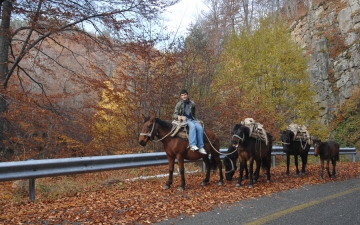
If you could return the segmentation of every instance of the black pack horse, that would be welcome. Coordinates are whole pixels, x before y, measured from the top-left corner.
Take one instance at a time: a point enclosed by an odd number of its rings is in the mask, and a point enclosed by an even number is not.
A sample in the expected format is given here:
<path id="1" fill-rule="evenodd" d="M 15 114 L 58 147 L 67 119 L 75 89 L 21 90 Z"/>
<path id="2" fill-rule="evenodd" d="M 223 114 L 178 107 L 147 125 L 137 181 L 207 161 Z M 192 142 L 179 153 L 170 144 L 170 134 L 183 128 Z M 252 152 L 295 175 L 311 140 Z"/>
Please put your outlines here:
<path id="1" fill-rule="evenodd" d="M 324 161 L 326 160 L 327 162 L 326 169 L 330 178 L 335 177 L 336 173 L 335 169 L 336 165 L 336 161 L 339 161 L 339 144 L 333 141 L 322 142 L 321 140 L 315 139 L 314 141 L 313 139 L 314 151 L 314 156 L 320 156 L 321 166 L 321 171 L 320 175 L 321 179 L 323 179 L 324 169 Z M 333 167 L 332 174 L 331 174 L 329 169 L 329 165 L 330 159 Z"/>
<path id="2" fill-rule="evenodd" d="M 179 190 L 185 190 L 184 159 L 194 161 L 202 159 L 206 166 L 206 176 L 201 185 L 206 185 L 209 181 L 211 168 L 215 166 L 214 163 L 218 167 L 220 179 L 218 185 L 223 185 L 223 180 L 222 165 L 220 157 L 220 144 L 219 140 L 213 132 L 209 130 L 205 130 L 204 135 L 204 148 L 206 152 L 211 154 L 211 160 L 209 159 L 208 154 L 202 154 L 198 152 L 191 151 L 189 148 L 189 141 L 176 136 L 172 137 L 171 135 L 172 131 L 172 123 L 169 121 L 165 121 L 158 118 L 154 115 L 150 117 L 144 117 L 144 121 L 139 138 L 139 145 L 145 146 L 148 141 L 152 141 L 156 136 L 162 143 L 168 159 L 169 171 L 169 177 L 167 182 L 164 187 L 164 189 L 169 189 L 173 181 L 173 175 L 175 159 L 177 159 L 181 177 L 181 183 Z"/>
<path id="3" fill-rule="evenodd" d="M 250 182 L 249 187 L 252 188 L 253 186 L 254 179 L 257 179 L 260 170 L 260 166 L 267 171 L 266 172 L 267 182 L 270 182 L 271 153 L 272 149 L 272 137 L 270 133 L 266 133 L 268 141 L 268 144 L 266 145 L 265 141 L 256 138 L 250 137 L 250 128 L 242 124 L 236 124 L 233 129 L 232 134 L 233 132 L 231 143 L 232 141 L 232 145 L 238 149 L 238 155 L 240 163 L 240 175 L 237 182 L 236 186 L 240 188 L 243 177 L 243 171 L 246 166 L 248 160 L 249 162 L 249 172 Z M 257 161 L 257 165 L 260 165 L 256 167 L 255 176 L 254 178 L 253 167 L 254 161 Z"/>
<path id="4" fill-rule="evenodd" d="M 225 156 L 223 161 L 225 169 L 225 176 L 226 180 L 231 181 L 237 169 L 237 165 L 238 153 L 237 149 L 231 145 L 230 145 L 228 149 L 227 155 Z M 245 169 L 245 179 L 248 179 L 248 174 L 249 174 L 247 166 L 243 169 Z"/>
<path id="5" fill-rule="evenodd" d="M 286 176 L 289 176 L 289 174 L 290 155 L 294 156 L 295 165 L 296 169 L 296 177 L 298 177 L 300 172 L 298 168 L 298 156 L 302 157 L 301 158 L 302 164 L 301 174 L 305 176 L 305 170 L 308 158 L 308 153 L 310 149 L 310 145 L 308 144 L 307 140 L 296 140 L 294 139 L 295 135 L 291 130 L 286 130 L 282 132 L 281 133 L 281 137 L 283 149 L 284 153 L 286 153 L 286 166 L 287 164 L 286 172 Z"/>

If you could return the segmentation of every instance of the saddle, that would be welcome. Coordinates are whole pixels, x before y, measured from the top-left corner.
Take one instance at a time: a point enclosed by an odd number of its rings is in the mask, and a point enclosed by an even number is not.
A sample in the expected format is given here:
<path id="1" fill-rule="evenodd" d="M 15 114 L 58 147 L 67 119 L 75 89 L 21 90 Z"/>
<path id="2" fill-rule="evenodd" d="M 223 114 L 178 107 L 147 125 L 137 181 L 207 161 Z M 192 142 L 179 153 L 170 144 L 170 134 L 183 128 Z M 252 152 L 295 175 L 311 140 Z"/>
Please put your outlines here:
<path id="1" fill-rule="evenodd" d="M 185 140 L 188 140 L 188 133 L 187 126 L 186 117 L 184 117 L 183 116 L 182 121 L 173 120 L 172 123 L 173 127 L 172 128 L 173 132 L 169 135 L 172 137 L 179 137 Z M 209 140 L 210 143 L 214 143 L 216 140 L 215 136 L 213 139 L 214 140 Z M 204 137 L 204 143 L 208 141 L 208 139 Z M 199 122 L 202 124 L 203 124 L 200 120 Z"/>
<path id="2" fill-rule="evenodd" d="M 269 142 L 266 131 L 263 126 L 263 124 L 256 122 L 255 121 L 253 118 L 246 118 L 245 120 L 241 122 L 242 124 L 246 126 L 250 129 L 250 133 L 249 136 L 254 138 L 259 139 L 263 141 L 268 145 L 268 140 Z"/>
<path id="3" fill-rule="evenodd" d="M 294 124 L 296 123 L 291 123 L 287 128 L 287 130 L 289 130 L 293 132 L 294 133 L 294 137 L 293 140 L 296 141 L 307 141 L 310 146 L 311 143 L 311 136 L 310 136 L 308 131 L 306 127 L 307 126 L 302 125 Z"/>
<path id="4" fill-rule="evenodd" d="M 173 131 L 170 136 L 174 137 L 175 136 L 185 139 L 188 139 L 188 135 L 187 126 L 186 118 L 184 115 L 182 118 L 182 121 L 173 120 L 172 123 L 173 127 L 172 129 Z"/>

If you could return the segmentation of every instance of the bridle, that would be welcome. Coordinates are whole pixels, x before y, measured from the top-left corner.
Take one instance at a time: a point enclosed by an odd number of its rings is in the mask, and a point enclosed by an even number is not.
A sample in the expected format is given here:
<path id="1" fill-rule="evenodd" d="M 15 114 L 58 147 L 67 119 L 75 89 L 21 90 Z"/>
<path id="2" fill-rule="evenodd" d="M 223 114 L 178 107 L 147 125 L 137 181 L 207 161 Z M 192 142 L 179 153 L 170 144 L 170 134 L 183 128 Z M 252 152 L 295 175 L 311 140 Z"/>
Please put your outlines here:
<path id="1" fill-rule="evenodd" d="M 243 137 L 241 137 L 238 135 L 234 134 L 232 137 L 233 139 L 233 137 L 237 138 L 243 142 L 244 138 L 245 138 L 244 133 L 243 131 Z M 239 143 L 236 145 L 236 149 L 238 147 Z"/>
<path id="2" fill-rule="evenodd" d="M 153 122 L 153 125 L 151 131 L 148 133 L 140 133 L 140 136 L 146 136 L 150 137 L 151 140 L 153 140 L 152 135 L 153 132 L 155 127 L 155 122 Z"/>

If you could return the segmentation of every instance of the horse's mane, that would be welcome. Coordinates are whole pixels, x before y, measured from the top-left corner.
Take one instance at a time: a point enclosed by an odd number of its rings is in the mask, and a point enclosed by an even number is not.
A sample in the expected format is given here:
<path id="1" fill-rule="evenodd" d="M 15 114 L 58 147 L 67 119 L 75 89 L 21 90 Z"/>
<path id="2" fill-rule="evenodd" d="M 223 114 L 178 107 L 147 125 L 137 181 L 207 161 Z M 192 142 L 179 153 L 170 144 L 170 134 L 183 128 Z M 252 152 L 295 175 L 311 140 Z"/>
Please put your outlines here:
<path id="1" fill-rule="evenodd" d="M 155 118 L 155 120 L 160 126 L 168 128 L 172 128 L 172 126 L 171 122 L 159 119 L 160 118 Z"/>
<path id="2" fill-rule="evenodd" d="M 290 137 L 290 141 L 292 141 L 294 137 L 294 135 L 293 131 L 289 130 L 286 130 L 284 133 Z"/>
<path id="3" fill-rule="evenodd" d="M 172 126 L 172 123 L 169 121 L 162 120 L 158 118 L 155 118 L 155 122 L 159 124 L 160 126 L 166 128 L 170 128 L 171 130 Z M 144 123 L 150 120 L 151 117 L 149 116 L 147 116 L 144 121 Z"/>
<path id="4" fill-rule="evenodd" d="M 233 133 L 239 135 L 239 131 L 242 130 L 243 130 L 243 131 L 248 138 L 250 134 L 250 129 L 246 126 L 242 124 L 236 124 L 233 129 Z"/>
<path id="5" fill-rule="evenodd" d="M 171 122 L 162 120 L 158 118 L 155 118 L 155 122 L 159 124 L 160 126 L 168 128 L 172 128 L 172 126 Z M 151 117 L 149 116 L 147 116 L 144 121 L 144 123 L 150 120 Z"/>

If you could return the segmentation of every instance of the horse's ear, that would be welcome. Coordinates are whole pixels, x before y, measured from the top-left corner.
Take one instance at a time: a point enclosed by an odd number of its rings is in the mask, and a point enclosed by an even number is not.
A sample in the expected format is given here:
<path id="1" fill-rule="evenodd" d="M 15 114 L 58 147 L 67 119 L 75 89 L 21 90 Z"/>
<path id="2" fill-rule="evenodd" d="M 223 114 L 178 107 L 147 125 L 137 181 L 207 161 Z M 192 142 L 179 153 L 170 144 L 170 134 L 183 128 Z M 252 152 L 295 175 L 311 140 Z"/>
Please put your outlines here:
<path id="1" fill-rule="evenodd" d="M 157 115 L 153 114 L 150 119 L 150 121 L 152 121 L 157 117 L 155 116 Z"/>

